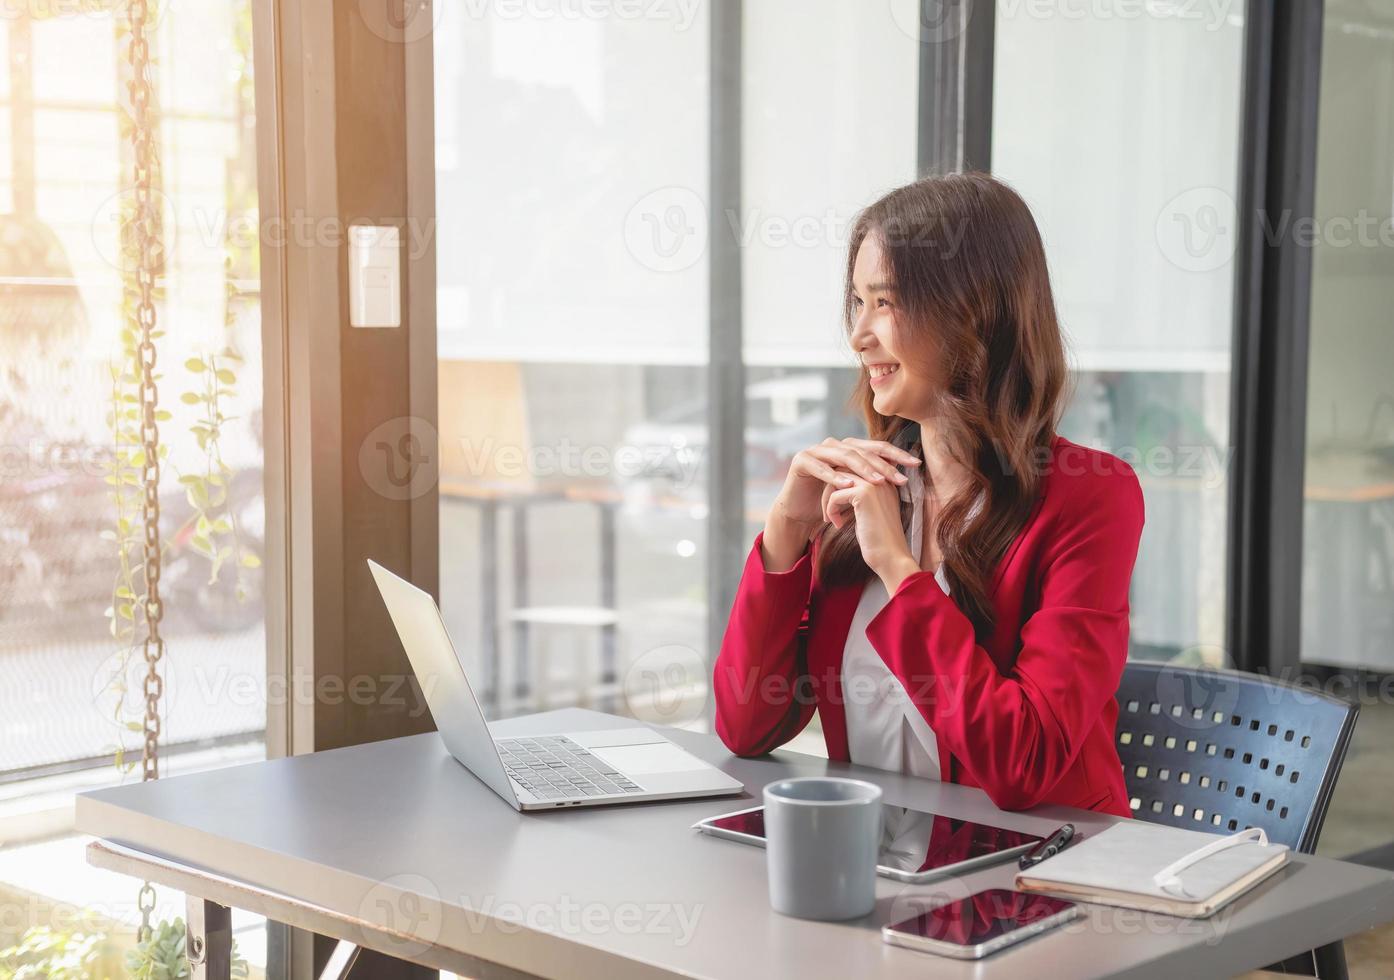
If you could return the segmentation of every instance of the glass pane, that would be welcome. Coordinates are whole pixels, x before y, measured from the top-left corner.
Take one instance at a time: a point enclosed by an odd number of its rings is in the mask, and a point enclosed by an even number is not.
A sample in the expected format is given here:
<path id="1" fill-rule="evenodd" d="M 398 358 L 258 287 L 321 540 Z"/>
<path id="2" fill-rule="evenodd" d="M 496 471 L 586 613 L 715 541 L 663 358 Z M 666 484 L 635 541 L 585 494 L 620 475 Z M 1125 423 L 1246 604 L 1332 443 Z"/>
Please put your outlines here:
<path id="1" fill-rule="evenodd" d="M 12 194 L 12 155 L 8 152 L 0 153 L 0 213 L 8 213 L 14 209 Z M 10 70 L 0 72 L 0 132 L 6 135 L 4 147 L 9 147 L 12 141 L 9 135 L 12 131 L 9 104 L 11 100 L 10 85 Z M 7 18 L 0 18 L 0 50 L 10 53 L 12 32 Z M 22 36 L 16 36 L 16 45 L 22 42 Z"/>
<path id="2" fill-rule="evenodd" d="M 524 16 L 491 4 L 474 16 L 462 5 L 448 4 L 434 29 L 441 477 L 441 599 L 446 621 L 491 717 L 581 703 L 670 723 L 694 720 L 704 697 L 706 447 L 708 40 L 705 8 L 692 23 L 678 4 L 628 16 L 620 8 L 594 17 Z M 687 671 L 693 702 L 654 704 L 652 679 Z"/>
<path id="3" fill-rule="evenodd" d="M 1119 454 L 1137 470 L 1146 497 L 1147 521 L 1132 583 L 1132 655 L 1220 662 L 1223 652 L 1226 491 L 1229 457 L 1229 384 L 1234 231 L 1243 28 L 1243 5 L 1093 5 L 1075 10 L 1002 1 L 997 7 L 992 169 L 1022 192 L 1041 227 L 1075 371 L 1073 400 L 1062 431 L 1068 438 Z"/>
<path id="4" fill-rule="evenodd" d="M 1302 659 L 1332 669 L 1319 674 L 1331 692 L 1362 701 L 1361 715 L 1323 831 L 1322 851 L 1341 856 L 1389 845 L 1393 836 L 1388 820 L 1394 775 L 1387 752 L 1394 726 L 1388 679 L 1394 671 L 1394 384 L 1388 370 L 1394 359 L 1394 332 L 1390 328 L 1390 310 L 1394 308 L 1394 111 L 1390 105 L 1394 70 L 1394 1 L 1326 3 L 1321 76 L 1309 360 L 1303 558 Z"/>
<path id="5" fill-rule="evenodd" d="M 39 103 L 68 103 L 85 104 L 101 100 L 94 88 L 99 78 L 110 87 L 117 76 L 118 48 L 113 42 L 114 21 L 110 13 L 98 13 L 98 5 L 89 5 L 90 15 L 79 15 L 80 6 L 74 5 L 65 13 L 48 17 L 34 16 L 32 33 L 32 93 Z M 82 65 L 83 71 L 73 71 L 75 65 Z M 36 14 L 44 8 L 33 5 Z"/>
<path id="6" fill-rule="evenodd" d="M 918 45 L 909 30 L 916 16 L 899 17 L 896 3 L 879 10 L 855 9 L 836 0 L 773 0 L 744 7 L 743 67 L 742 214 L 723 231 L 737 235 L 742 247 L 744 352 L 747 365 L 747 474 L 750 520 L 757 529 L 785 476 L 791 455 L 831 433 L 862 432 L 861 420 L 847 417 L 844 404 L 855 380 L 855 357 L 847 342 L 841 316 L 848 237 L 857 212 L 882 193 L 916 178 Z"/>
<path id="7" fill-rule="evenodd" d="M 847 240 L 857 212 L 885 191 L 916 179 L 919 44 L 907 30 L 918 18 L 895 16 L 905 4 L 856 5 L 834 0 L 764 0 L 744 5 L 742 84 L 742 214 L 721 231 L 737 235 L 742 248 L 745 361 L 750 365 L 845 369 L 854 362 L 841 321 Z"/>
<path id="8" fill-rule="evenodd" d="M 122 213 L 131 203 L 132 159 L 120 105 L 126 71 L 123 4 L 19 5 L 0 20 L 8 64 L 0 85 L 0 454 L 0 842 L 0 896 L 17 915 L 0 924 L 0 951 L 37 925 L 101 934 L 105 961 L 75 971 L 84 975 L 125 975 L 120 953 L 133 943 L 138 881 L 88 868 L 70 817 L 74 792 L 140 778 L 144 627 L 126 589 L 141 582 L 139 467 L 130 433 L 131 353 L 130 256 L 121 248 Z M 162 443 L 167 447 L 160 489 L 164 657 L 160 773 L 169 775 L 265 758 L 266 697 L 261 558 L 264 529 L 262 480 L 260 314 L 250 0 L 212 0 L 195 5 L 160 4 L 152 41 L 161 157 L 160 207 L 164 259 L 155 290 Z M 265 963 L 264 923 L 254 915 L 234 916 L 239 953 L 258 976 Z M 155 921 L 184 915 L 182 894 L 158 888 Z"/>
<path id="9" fill-rule="evenodd" d="M 748 542 L 760 530 L 795 453 L 830 436 L 865 435 L 863 420 L 848 413 L 847 400 L 857 378 L 856 358 L 847 342 L 841 315 L 848 238 L 857 212 L 885 191 L 915 179 L 917 150 L 918 0 L 863 7 L 836 0 L 763 0 L 743 6 L 743 55 L 742 212 L 721 231 L 736 235 L 742 247 L 744 352 L 746 364 L 746 513 Z M 818 716 L 791 746 L 800 751 L 826 754 Z"/>
<path id="10" fill-rule="evenodd" d="M 12 160 L 9 154 L 0 154 L 0 213 L 8 213 L 14 210 L 12 187 L 13 182 L 12 169 Z M 11 131 L 11 114 L 7 105 L 0 104 L 0 132 L 7 133 Z M 0 95 L 0 100 L 4 100 L 6 96 Z"/>

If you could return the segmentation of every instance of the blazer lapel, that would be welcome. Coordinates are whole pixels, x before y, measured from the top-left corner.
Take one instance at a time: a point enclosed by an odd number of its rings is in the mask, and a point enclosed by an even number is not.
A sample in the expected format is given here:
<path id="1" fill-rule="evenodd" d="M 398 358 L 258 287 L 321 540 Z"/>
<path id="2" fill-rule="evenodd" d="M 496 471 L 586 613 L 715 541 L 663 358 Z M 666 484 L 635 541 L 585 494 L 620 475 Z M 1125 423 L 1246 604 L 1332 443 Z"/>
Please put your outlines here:
<path id="1" fill-rule="evenodd" d="M 830 758 L 846 761 L 849 756 L 841 674 L 844 650 L 851 623 L 860 599 L 861 587 L 853 585 L 825 591 L 815 588 L 813 599 L 816 607 L 810 612 L 813 626 L 810 630 L 807 658 L 809 674 L 817 681 L 818 707 Z"/>

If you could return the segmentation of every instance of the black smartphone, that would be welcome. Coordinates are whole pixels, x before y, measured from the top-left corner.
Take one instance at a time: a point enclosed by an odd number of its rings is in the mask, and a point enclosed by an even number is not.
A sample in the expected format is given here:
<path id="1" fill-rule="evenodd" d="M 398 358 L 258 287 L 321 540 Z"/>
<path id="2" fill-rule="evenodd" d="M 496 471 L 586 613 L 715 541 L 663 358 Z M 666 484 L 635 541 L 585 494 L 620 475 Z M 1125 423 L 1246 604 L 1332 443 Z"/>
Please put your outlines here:
<path id="1" fill-rule="evenodd" d="M 935 907 L 909 919 L 882 927 L 883 940 L 890 944 L 964 960 L 975 960 L 1064 924 L 1081 913 L 1076 903 L 1043 895 L 1030 894 L 1003 889 L 989 889 Z"/>

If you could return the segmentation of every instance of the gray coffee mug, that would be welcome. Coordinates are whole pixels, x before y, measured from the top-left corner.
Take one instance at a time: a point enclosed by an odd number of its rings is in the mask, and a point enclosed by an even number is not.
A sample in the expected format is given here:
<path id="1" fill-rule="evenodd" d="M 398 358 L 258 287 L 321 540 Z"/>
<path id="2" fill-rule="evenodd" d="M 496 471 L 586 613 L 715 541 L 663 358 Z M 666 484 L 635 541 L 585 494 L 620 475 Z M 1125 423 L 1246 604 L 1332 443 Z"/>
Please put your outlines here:
<path id="1" fill-rule="evenodd" d="M 881 788 L 865 781 L 834 777 L 802 777 L 777 781 L 766 786 L 763 793 L 769 893 L 772 907 L 782 914 L 816 920 L 842 920 L 868 915 L 875 907 L 876 862 L 882 826 Z"/>

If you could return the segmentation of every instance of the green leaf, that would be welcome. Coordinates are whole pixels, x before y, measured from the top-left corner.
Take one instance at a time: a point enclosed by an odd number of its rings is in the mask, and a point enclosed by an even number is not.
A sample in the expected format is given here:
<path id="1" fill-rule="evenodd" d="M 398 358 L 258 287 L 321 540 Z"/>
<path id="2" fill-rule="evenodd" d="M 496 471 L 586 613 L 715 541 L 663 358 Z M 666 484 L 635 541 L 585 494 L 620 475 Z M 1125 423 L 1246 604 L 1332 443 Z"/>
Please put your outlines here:
<path id="1" fill-rule="evenodd" d="M 200 396 L 193 392 L 185 392 L 181 394 L 180 399 L 183 404 L 194 405 L 198 404 L 201 400 Z"/>
<path id="2" fill-rule="evenodd" d="M 216 372 L 216 376 L 220 382 L 226 385 L 236 384 L 236 374 L 231 370 L 226 368 L 219 368 Z"/>
<path id="3" fill-rule="evenodd" d="M 241 566 L 248 568 L 255 568 L 260 567 L 262 563 L 260 558 L 256 555 L 251 553 L 247 553 L 241 556 Z"/>
<path id="4" fill-rule="evenodd" d="M 191 372 L 200 373 L 207 371 L 208 366 L 200 357 L 192 357 L 184 362 L 184 366 Z"/>

